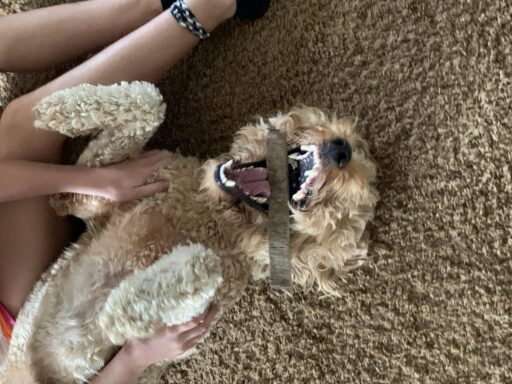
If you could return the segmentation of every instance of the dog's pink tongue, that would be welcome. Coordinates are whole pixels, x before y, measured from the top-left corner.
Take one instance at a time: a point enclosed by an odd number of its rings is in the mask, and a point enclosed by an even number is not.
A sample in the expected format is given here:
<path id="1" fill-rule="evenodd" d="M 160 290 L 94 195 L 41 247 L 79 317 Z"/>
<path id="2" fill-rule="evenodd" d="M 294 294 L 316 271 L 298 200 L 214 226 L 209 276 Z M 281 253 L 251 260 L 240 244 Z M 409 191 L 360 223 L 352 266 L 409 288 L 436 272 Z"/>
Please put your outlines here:
<path id="1" fill-rule="evenodd" d="M 267 179 L 267 168 L 252 168 L 250 169 L 245 169 L 239 172 L 235 177 L 235 181 L 239 187 L 247 193 L 252 196 L 270 197 L 271 193 L 270 186 Z"/>

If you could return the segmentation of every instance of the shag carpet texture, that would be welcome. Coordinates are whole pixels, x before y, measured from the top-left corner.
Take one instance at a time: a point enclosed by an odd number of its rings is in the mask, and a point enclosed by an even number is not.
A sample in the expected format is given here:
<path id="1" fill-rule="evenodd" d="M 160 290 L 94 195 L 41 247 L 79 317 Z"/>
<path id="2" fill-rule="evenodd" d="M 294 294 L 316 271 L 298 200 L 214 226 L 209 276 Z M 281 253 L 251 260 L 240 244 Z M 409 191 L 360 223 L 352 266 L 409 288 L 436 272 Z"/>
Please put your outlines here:
<path id="1" fill-rule="evenodd" d="M 236 306 L 227 312 L 200 353 L 170 368 L 161 383 L 497 383 L 512 383 L 512 212 L 512 79 L 512 3 L 508 1 L 472 1 L 274 0 L 267 18 L 253 24 L 227 23 L 170 72 L 169 78 L 159 84 L 169 105 L 167 120 L 150 145 L 202 156 L 219 154 L 228 148 L 234 132 L 255 115 L 269 116 L 301 103 L 359 118 L 358 124 L 380 166 L 378 188 L 382 196 L 372 230 L 373 248 L 385 251 L 347 278 L 342 298 L 321 298 L 315 293 L 295 292 L 292 299 L 263 285 L 253 286 Z M 63 72 L 64 68 L 38 73 L 0 75 L 0 110 L 12 99 Z M 60 1 L 0 0 L 0 15 L 53 4 Z"/>

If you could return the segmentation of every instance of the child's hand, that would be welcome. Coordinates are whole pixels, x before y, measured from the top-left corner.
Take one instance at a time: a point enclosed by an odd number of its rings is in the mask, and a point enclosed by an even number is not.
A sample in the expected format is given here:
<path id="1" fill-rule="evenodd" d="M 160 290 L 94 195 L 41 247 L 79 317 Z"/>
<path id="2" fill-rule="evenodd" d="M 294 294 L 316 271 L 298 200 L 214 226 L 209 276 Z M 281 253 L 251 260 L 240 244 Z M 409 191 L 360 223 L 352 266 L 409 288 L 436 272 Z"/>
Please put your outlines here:
<path id="1" fill-rule="evenodd" d="M 113 201 L 122 202 L 152 195 L 156 193 L 168 190 L 168 182 L 158 181 L 146 184 L 147 181 L 156 170 L 171 163 L 175 159 L 174 155 L 167 151 L 158 150 L 154 150 L 145 153 L 135 159 L 129 160 L 116 164 L 94 169 L 91 180 L 92 186 L 91 190 L 86 194 L 91 194 L 103 197 Z"/>
<path id="2" fill-rule="evenodd" d="M 131 341 L 125 344 L 120 353 L 125 354 L 128 358 L 132 367 L 136 367 L 141 371 L 150 365 L 165 359 L 174 359 L 196 345 L 209 329 L 213 320 L 219 309 L 218 305 L 212 304 L 206 312 L 190 321 L 179 325 L 159 329 L 154 336 L 144 340 Z"/>

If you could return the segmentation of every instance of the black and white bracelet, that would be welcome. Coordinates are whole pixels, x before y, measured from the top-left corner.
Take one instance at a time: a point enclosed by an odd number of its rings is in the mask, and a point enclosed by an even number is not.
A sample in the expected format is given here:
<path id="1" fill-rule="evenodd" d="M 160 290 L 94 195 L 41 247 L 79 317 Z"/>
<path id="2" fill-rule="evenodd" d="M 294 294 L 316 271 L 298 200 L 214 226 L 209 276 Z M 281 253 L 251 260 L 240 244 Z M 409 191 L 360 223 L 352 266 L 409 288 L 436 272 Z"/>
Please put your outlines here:
<path id="1" fill-rule="evenodd" d="M 206 39 L 211 35 L 204 28 L 184 2 L 183 0 L 178 0 L 174 2 L 170 8 L 170 12 L 179 24 L 200 39 Z"/>

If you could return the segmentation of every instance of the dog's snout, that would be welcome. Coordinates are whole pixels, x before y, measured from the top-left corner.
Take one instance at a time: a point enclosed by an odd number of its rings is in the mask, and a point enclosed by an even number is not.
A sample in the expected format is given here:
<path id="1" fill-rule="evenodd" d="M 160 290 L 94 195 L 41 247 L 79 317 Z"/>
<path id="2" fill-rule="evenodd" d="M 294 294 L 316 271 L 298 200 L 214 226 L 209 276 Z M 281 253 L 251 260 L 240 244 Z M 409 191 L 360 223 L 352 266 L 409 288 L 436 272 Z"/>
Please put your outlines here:
<path id="1" fill-rule="evenodd" d="M 344 139 L 336 139 L 326 143 L 322 148 L 321 153 L 322 157 L 328 161 L 332 164 L 340 168 L 344 168 L 350 161 L 352 157 L 352 151 L 349 143 Z"/>

